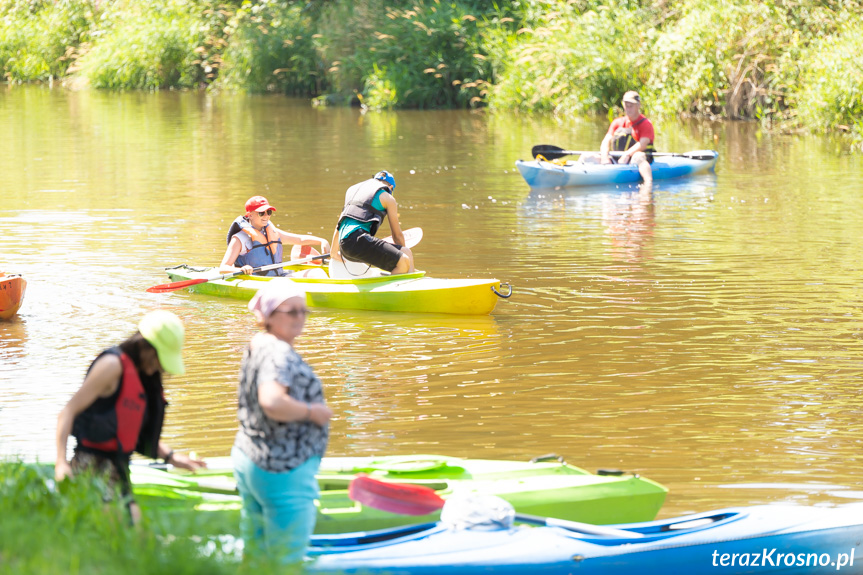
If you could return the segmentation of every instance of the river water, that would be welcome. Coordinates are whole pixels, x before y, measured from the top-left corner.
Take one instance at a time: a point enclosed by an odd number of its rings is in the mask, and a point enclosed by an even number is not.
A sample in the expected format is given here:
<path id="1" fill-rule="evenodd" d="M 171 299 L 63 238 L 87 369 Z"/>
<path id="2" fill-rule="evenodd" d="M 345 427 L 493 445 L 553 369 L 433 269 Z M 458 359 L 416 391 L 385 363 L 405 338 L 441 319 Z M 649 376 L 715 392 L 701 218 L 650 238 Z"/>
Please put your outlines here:
<path id="1" fill-rule="evenodd" d="M 0 269 L 24 274 L 29 283 L 24 305 L 14 321 L 0 323 L 0 455 L 53 460 L 56 415 L 78 386 L 97 352 L 126 338 L 144 312 L 161 307 L 178 313 L 187 324 L 186 375 L 165 380 L 170 407 L 164 436 L 173 446 L 205 456 L 227 455 L 235 429 L 235 384 L 242 347 L 257 330 L 243 302 L 188 293 L 148 294 L 145 288 L 168 281 L 163 268 L 181 263 L 212 266 L 220 261 L 227 229 L 250 195 L 263 194 L 279 209 L 272 221 L 284 229 L 330 238 L 347 187 L 383 168 L 395 173 L 402 228 L 423 227 L 425 239 L 414 249 L 418 266 L 433 277 L 494 277 L 514 285 L 514 295 L 484 318 L 315 309 L 297 346 L 324 382 L 334 412 L 329 455 L 437 453 L 464 457 L 522 459 L 555 452 L 581 468 L 625 468 L 656 480 L 671 488 L 662 516 L 732 505 L 769 502 L 834 503 L 863 498 L 863 395 L 860 391 L 863 225 L 863 159 L 840 154 L 824 139 L 765 135 L 754 124 L 657 122 L 660 149 L 674 151 L 711 148 L 721 153 L 715 174 L 656 184 L 651 198 L 619 187 L 532 192 L 513 167 L 536 143 L 595 149 L 606 122 L 455 111 L 411 111 L 365 114 L 356 109 L 319 109 L 286 97 L 163 93 L 111 94 L 16 86 L 0 88 Z"/>

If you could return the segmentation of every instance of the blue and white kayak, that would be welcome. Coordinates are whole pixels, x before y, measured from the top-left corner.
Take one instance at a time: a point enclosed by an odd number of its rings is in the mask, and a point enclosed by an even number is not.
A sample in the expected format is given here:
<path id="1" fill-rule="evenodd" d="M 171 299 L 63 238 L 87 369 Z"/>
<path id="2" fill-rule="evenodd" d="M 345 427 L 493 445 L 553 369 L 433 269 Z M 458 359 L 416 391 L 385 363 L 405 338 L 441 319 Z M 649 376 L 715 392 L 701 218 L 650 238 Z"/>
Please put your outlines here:
<path id="1" fill-rule="evenodd" d="M 306 570 L 319 573 L 382 573 L 446 575 L 486 573 L 520 575 L 527 573 L 547 575 L 562 574 L 675 574 L 760 573 L 805 574 L 820 573 L 863 574 L 863 502 L 834 508 L 775 505 L 732 508 L 665 520 L 619 525 L 614 527 L 631 532 L 631 536 L 601 536 L 575 532 L 559 527 L 470 528 L 455 530 L 438 523 L 366 533 L 314 537 L 308 555 L 317 559 L 307 563 Z"/>
<path id="2" fill-rule="evenodd" d="M 515 165 L 530 187 L 534 189 L 632 183 L 641 182 L 641 177 L 637 166 L 629 164 L 610 164 L 584 163 L 580 161 L 570 161 L 563 164 L 542 159 L 528 161 L 518 160 Z M 711 150 L 700 150 L 681 154 L 667 154 L 657 153 L 651 166 L 654 180 L 661 180 L 707 172 L 713 170 L 718 158 L 718 152 Z"/>

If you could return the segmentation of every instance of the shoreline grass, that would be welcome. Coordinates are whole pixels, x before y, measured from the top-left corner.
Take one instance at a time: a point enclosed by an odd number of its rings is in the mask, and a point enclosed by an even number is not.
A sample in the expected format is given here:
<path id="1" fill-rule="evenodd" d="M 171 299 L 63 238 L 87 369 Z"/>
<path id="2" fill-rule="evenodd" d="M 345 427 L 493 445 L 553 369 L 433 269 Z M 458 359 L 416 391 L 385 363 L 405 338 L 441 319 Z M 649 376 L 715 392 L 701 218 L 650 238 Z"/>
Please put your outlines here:
<path id="1" fill-rule="evenodd" d="M 132 527 L 123 503 L 117 498 L 105 504 L 102 494 L 108 491 L 100 477 L 81 475 L 55 486 L 52 466 L 0 460 L 0 552 L 0 574 L 43 575 L 47 573 L 153 575 L 211 575 L 285 573 L 266 559 L 253 563 L 239 563 L 227 549 L 212 544 L 209 554 L 202 553 L 202 544 L 189 535 L 199 532 L 200 517 L 191 516 L 184 520 L 174 515 L 168 520 L 155 514 L 145 515 L 141 525 Z"/>

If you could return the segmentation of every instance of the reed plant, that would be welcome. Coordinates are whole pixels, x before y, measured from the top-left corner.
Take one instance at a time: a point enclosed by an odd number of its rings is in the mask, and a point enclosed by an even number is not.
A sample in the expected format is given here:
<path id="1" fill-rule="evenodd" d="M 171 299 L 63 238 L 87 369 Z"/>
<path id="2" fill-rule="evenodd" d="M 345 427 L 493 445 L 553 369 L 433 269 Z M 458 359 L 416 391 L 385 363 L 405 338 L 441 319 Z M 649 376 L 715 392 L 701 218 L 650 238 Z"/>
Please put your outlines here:
<path id="1" fill-rule="evenodd" d="M 564 115 L 595 113 L 608 113 L 626 90 L 643 85 L 647 80 L 648 53 L 643 48 L 652 43 L 655 32 L 653 21 L 659 16 L 652 4 L 642 7 L 640 3 L 623 0 L 611 0 L 607 2 L 581 3 L 547 2 L 547 10 L 531 17 L 530 27 L 521 29 L 492 90 L 490 103 L 494 108 L 549 112 Z"/>
<path id="2" fill-rule="evenodd" d="M 362 0 L 354 3 L 334 2 L 324 10 L 320 18 L 321 52 L 334 90 L 343 94 L 358 94 L 365 105 L 371 108 L 415 108 L 474 107 L 484 104 L 493 69 L 485 42 L 489 28 L 514 26 L 515 20 L 506 16 L 507 11 L 494 5 L 480 10 L 480 3 L 433 0 L 415 0 L 407 2 L 391 2 L 383 0 Z"/>
<path id="3" fill-rule="evenodd" d="M 817 40 L 809 48 L 801 66 L 800 81 L 792 93 L 796 114 L 795 123 L 809 127 L 813 131 L 828 133 L 838 131 L 849 135 L 854 147 L 863 151 L 863 17 L 856 16 L 848 19 L 837 33 Z"/>
<path id="4" fill-rule="evenodd" d="M 243 2 L 235 11 L 222 7 L 219 12 L 230 15 L 225 27 L 225 46 L 221 71 L 217 83 L 219 87 L 255 92 L 276 92 L 301 96 L 315 96 L 323 90 L 326 80 L 326 73 L 316 50 L 314 17 L 316 13 L 312 3 L 302 3 L 283 0 L 261 0 L 255 3 Z"/>
<path id="5" fill-rule="evenodd" d="M 48 81 L 64 77 L 77 56 L 80 46 L 90 41 L 95 27 L 95 20 L 99 14 L 98 2 L 82 0 L 0 0 L 0 75 L 8 81 L 17 82 Z"/>
<path id="6" fill-rule="evenodd" d="M 144 3 L 133 0 L 117 0 L 105 4 L 100 20 L 98 39 L 77 61 L 76 71 L 94 87 L 108 89 L 136 89 L 151 90 L 169 88 L 192 88 L 203 82 L 205 75 L 195 50 L 203 44 L 207 31 L 199 12 L 200 5 L 193 0 L 155 0 Z"/>
<path id="7" fill-rule="evenodd" d="M 737 119 L 756 119 L 768 124 L 785 118 L 800 78 L 800 66 L 810 54 L 809 46 L 817 39 L 835 32 L 839 22 L 848 14 L 838 5 L 831 7 L 829 2 L 822 3 L 773 1 L 755 3 L 744 0 L 731 0 L 720 6 L 713 0 L 690 0 L 668 15 L 650 48 L 650 66 L 645 89 L 653 103 L 652 112 L 666 116 L 680 114 Z"/>

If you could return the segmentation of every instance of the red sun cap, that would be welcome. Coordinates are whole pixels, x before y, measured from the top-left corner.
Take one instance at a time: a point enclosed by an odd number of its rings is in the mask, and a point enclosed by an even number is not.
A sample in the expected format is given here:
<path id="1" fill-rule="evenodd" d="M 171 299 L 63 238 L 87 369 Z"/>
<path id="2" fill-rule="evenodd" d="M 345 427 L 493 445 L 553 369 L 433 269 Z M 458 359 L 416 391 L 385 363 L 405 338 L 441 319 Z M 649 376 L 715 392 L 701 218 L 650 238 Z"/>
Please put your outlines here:
<path id="1" fill-rule="evenodd" d="M 276 212 L 276 208 L 270 205 L 265 197 L 261 196 L 255 196 L 246 201 L 245 208 L 246 212 L 259 211 L 270 209 Z"/>

